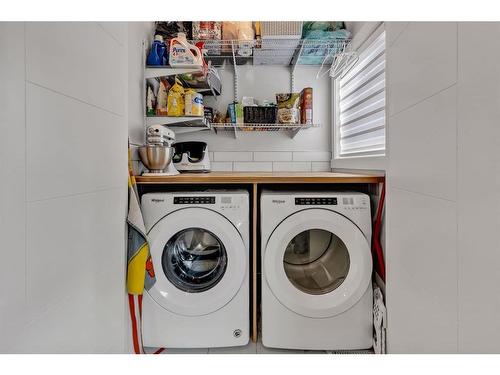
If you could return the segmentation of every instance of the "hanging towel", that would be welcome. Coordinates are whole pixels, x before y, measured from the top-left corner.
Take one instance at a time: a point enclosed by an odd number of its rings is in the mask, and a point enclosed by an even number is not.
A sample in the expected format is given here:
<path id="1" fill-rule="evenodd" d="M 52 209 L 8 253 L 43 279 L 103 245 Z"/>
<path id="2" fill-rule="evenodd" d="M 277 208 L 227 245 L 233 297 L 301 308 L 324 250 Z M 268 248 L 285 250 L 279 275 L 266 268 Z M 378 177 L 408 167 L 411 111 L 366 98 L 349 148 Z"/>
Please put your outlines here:
<path id="1" fill-rule="evenodd" d="M 137 355 L 144 353 L 142 342 L 141 320 L 142 318 L 142 295 L 145 288 L 148 289 L 154 284 L 155 277 L 148 245 L 143 217 L 141 212 L 138 193 L 135 178 L 133 172 L 131 158 L 131 151 L 129 146 L 129 173 L 128 182 L 129 194 L 127 222 L 128 228 L 127 261 L 127 288 L 132 329 L 134 351 Z"/>

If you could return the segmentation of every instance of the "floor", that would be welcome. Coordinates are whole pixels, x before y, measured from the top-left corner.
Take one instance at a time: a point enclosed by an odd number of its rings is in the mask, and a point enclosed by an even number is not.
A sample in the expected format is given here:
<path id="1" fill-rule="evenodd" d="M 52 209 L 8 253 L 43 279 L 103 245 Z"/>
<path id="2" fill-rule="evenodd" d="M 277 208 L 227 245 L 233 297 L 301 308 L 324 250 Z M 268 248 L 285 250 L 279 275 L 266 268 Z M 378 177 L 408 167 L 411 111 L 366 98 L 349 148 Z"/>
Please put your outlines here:
<path id="1" fill-rule="evenodd" d="M 250 342 L 247 346 L 239 347 L 215 348 L 182 349 L 170 349 L 166 350 L 161 354 L 372 354 L 373 350 L 349 351 L 324 351 L 302 350 L 291 350 L 267 348 L 263 346 L 260 340 L 256 343 Z M 153 352 L 154 350 L 146 347 L 147 352 Z"/>

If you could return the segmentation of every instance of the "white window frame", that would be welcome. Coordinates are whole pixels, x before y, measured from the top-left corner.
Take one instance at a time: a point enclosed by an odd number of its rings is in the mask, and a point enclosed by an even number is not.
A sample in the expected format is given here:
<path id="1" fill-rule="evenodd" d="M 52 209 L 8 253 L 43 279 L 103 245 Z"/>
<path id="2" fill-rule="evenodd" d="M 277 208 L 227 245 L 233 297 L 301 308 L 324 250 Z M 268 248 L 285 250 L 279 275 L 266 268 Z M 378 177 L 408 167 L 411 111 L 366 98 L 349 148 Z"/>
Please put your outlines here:
<path id="1" fill-rule="evenodd" d="M 385 122 L 385 146 L 384 150 L 377 151 L 363 154 L 353 155 L 340 155 L 340 121 L 339 98 L 339 78 L 332 80 L 332 115 L 333 119 L 332 136 L 332 148 L 333 148 L 331 168 L 355 168 L 378 169 L 385 169 L 385 164 L 387 153 L 387 124 L 388 120 L 387 111 L 387 104 L 385 110 L 386 111 Z M 355 37 L 352 42 L 354 48 L 361 52 L 369 46 L 381 33 L 385 31 L 384 23 L 367 23 L 364 32 L 363 40 L 361 41 Z M 385 90 L 387 103 L 387 83 Z"/>

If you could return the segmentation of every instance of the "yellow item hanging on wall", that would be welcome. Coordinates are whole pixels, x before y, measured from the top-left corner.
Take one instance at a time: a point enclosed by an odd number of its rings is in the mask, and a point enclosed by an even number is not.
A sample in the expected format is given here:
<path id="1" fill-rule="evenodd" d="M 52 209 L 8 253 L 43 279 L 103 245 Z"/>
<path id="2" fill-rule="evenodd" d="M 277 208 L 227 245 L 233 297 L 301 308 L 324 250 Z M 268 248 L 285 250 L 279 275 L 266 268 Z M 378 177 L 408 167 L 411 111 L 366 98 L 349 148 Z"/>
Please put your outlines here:
<path id="1" fill-rule="evenodd" d="M 179 80 L 176 77 L 174 85 L 170 89 L 168 93 L 167 104 L 167 112 L 168 116 L 184 116 L 184 95 L 185 91 Z"/>

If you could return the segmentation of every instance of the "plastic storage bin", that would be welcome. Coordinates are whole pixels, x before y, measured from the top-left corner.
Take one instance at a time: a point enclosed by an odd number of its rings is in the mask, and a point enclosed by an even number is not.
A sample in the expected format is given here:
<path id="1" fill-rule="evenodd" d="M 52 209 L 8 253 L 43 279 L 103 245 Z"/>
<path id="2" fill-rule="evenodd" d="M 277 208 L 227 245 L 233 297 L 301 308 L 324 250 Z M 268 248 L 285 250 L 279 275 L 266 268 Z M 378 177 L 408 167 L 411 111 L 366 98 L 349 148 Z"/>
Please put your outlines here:
<path id="1" fill-rule="evenodd" d="M 244 123 L 259 124 L 275 124 L 277 119 L 277 110 L 278 110 L 276 106 L 246 106 L 248 107 L 243 107 Z"/>

